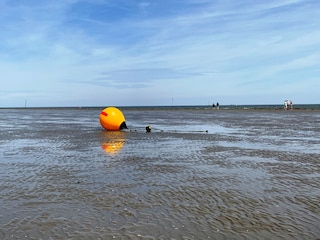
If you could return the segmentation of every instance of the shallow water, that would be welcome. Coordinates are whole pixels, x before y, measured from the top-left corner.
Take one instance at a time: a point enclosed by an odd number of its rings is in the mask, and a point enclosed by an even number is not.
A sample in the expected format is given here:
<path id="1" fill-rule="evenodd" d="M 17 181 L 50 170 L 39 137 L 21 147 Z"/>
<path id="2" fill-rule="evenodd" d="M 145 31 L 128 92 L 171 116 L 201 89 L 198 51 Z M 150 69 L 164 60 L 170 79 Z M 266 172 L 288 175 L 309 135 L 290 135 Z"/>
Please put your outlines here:
<path id="1" fill-rule="evenodd" d="M 319 111 L 263 111 L 192 109 L 158 109 L 123 109 L 129 130 L 124 132 L 108 132 L 101 129 L 99 122 L 100 109 L 22 109 L 18 110 L 0 110 L 0 239 L 319 239 L 320 233 L 320 116 Z M 152 127 L 152 133 L 144 133 L 147 125 Z"/>

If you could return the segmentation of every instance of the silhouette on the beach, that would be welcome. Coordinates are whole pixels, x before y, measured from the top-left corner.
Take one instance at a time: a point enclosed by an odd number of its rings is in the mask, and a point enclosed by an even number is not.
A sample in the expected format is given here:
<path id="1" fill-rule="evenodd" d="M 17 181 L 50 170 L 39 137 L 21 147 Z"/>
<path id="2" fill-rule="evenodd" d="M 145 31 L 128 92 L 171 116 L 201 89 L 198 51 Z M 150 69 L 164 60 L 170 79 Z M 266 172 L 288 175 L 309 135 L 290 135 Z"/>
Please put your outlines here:
<path id="1" fill-rule="evenodd" d="M 219 109 L 219 105 L 218 101 L 215 105 L 215 103 L 212 104 L 212 108 L 215 109 L 219 110 L 217 109 Z"/>
<path id="2" fill-rule="evenodd" d="M 285 100 L 284 103 L 284 110 L 287 110 L 288 108 L 288 100 Z"/>
<path id="3" fill-rule="evenodd" d="M 293 110 L 293 101 L 292 100 L 288 101 L 290 100 L 285 100 L 284 103 L 284 110 L 290 110 L 288 109 Z"/>

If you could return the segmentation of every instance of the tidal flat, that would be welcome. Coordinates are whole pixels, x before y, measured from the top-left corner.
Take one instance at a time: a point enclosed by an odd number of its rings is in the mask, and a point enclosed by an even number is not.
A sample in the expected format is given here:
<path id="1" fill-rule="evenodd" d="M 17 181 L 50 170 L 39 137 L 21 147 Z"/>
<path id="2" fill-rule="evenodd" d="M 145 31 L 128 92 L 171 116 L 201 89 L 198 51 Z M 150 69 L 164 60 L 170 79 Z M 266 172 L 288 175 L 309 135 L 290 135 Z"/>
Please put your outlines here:
<path id="1" fill-rule="evenodd" d="M 122 109 L 129 129 L 125 131 L 105 131 L 99 124 L 100 108 L 76 109 L 0 109 L 0 239 L 320 239 L 320 111 L 248 110 L 179 109 L 133 108 Z M 145 128 L 148 124 L 153 129 L 147 134 Z"/>

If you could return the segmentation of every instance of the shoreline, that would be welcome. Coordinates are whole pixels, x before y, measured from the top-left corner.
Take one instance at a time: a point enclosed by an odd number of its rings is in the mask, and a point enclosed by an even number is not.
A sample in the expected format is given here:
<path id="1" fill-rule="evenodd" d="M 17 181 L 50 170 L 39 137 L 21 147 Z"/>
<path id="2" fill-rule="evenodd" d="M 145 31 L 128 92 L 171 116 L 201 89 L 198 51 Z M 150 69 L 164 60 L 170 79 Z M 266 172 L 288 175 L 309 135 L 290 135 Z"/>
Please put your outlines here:
<path id="1" fill-rule="evenodd" d="M 114 106 L 122 110 L 214 110 L 218 111 L 223 110 L 246 110 L 250 111 L 255 110 L 266 110 L 271 111 L 269 110 L 284 111 L 305 111 L 309 110 L 314 111 L 320 111 L 320 104 L 296 104 L 293 109 L 285 110 L 283 105 L 279 104 L 277 105 L 272 104 L 268 105 L 220 105 L 219 109 L 214 108 L 208 105 L 177 105 L 169 106 L 171 105 L 155 106 Z M 64 110 L 64 109 L 68 110 L 73 109 L 77 110 L 88 109 L 104 109 L 109 106 L 65 106 L 67 107 L 0 107 L 0 110 L 42 110 L 40 109 L 47 110 Z M 115 105 L 108 105 L 113 106 Z"/>

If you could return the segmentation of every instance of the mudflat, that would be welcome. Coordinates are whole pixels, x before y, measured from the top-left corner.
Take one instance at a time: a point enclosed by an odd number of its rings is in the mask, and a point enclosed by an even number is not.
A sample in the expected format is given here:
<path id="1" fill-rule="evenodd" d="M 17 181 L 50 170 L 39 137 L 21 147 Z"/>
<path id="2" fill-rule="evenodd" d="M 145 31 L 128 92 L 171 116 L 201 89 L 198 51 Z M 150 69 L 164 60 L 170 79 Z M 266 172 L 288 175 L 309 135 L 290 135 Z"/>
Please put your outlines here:
<path id="1" fill-rule="evenodd" d="M 171 109 L 123 109 L 129 131 L 104 131 L 99 124 L 99 109 L 0 109 L 0 239 L 320 239 L 320 111 L 251 110 Z M 152 129 L 150 133 L 145 132 L 147 124 Z"/>

